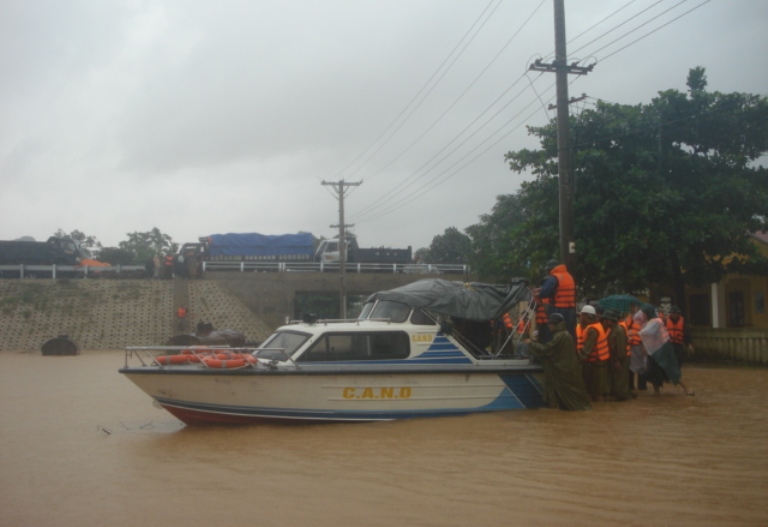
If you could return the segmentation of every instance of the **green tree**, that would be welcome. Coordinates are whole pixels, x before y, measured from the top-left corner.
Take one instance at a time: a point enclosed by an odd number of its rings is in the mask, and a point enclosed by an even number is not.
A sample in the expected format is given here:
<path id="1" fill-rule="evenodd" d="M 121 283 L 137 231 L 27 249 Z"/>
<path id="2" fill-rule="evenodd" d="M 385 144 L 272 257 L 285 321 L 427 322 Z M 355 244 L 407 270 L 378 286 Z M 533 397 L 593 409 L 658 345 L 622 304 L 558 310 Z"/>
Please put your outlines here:
<path id="1" fill-rule="evenodd" d="M 635 106 L 601 103 L 571 119 L 575 185 L 573 222 L 578 256 L 573 270 L 585 294 L 592 296 L 621 291 L 636 291 L 655 284 L 673 293 L 678 303 L 684 304 L 684 286 L 717 282 L 728 272 L 757 272 L 768 269 L 768 263 L 760 257 L 750 239 L 750 232 L 768 229 L 768 171 L 756 161 L 768 151 L 768 101 L 764 96 L 706 91 L 706 76 L 703 67 L 690 70 L 687 93 L 671 90 L 661 92 L 648 104 Z M 557 229 L 557 141 L 556 122 L 540 127 L 529 127 L 529 132 L 540 139 L 541 149 L 509 152 L 506 156 L 513 171 L 531 171 L 537 179 L 524 185 L 514 197 L 500 197 L 492 214 L 468 230 L 476 247 L 493 254 L 487 268 L 498 271 L 503 259 L 510 271 L 519 271 L 531 277 L 558 246 Z M 511 253 L 506 257 L 499 249 L 500 245 Z"/>
<path id="2" fill-rule="evenodd" d="M 155 226 L 151 231 L 145 232 L 135 232 L 127 234 L 128 240 L 119 242 L 119 248 L 133 254 L 132 264 L 137 265 L 143 264 L 147 259 L 157 254 L 165 255 L 176 253 L 178 249 L 179 245 L 172 240 L 171 236 L 163 233 Z"/>
<path id="3" fill-rule="evenodd" d="M 460 232 L 456 227 L 450 227 L 445 230 L 443 234 L 434 237 L 428 251 L 429 259 L 427 263 L 442 264 L 464 264 L 470 261 L 472 249 L 471 240 L 469 236 Z"/>

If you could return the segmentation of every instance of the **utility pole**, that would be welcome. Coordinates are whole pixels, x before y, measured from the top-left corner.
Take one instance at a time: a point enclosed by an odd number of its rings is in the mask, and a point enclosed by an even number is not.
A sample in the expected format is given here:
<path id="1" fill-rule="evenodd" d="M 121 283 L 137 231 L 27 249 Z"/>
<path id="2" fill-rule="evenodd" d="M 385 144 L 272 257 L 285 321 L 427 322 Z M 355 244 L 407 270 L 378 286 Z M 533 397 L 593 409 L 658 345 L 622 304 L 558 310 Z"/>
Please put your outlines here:
<path id="1" fill-rule="evenodd" d="M 344 221 L 344 199 L 347 187 L 360 185 L 363 182 L 345 182 L 343 179 L 337 182 L 330 182 L 322 181 L 322 185 L 332 187 L 339 202 L 339 224 L 329 226 L 333 228 L 339 227 L 339 254 L 341 283 L 340 296 L 340 318 L 345 320 L 347 316 L 346 287 L 346 259 L 347 253 L 345 228 L 355 226 L 353 225 L 346 225 Z"/>
<path id="2" fill-rule="evenodd" d="M 575 64 L 567 65 L 565 25 L 564 0 L 554 0 L 555 34 L 555 59 L 553 63 L 547 64 L 537 60 L 529 68 L 530 70 L 552 72 L 556 72 L 557 110 L 557 137 L 558 151 L 559 205 L 560 257 L 562 263 L 571 264 L 575 250 L 575 244 L 573 240 L 573 215 L 572 206 L 574 194 L 574 187 L 569 126 L 568 74 L 586 74 L 592 70 L 594 65 L 586 67 L 580 67 Z"/>

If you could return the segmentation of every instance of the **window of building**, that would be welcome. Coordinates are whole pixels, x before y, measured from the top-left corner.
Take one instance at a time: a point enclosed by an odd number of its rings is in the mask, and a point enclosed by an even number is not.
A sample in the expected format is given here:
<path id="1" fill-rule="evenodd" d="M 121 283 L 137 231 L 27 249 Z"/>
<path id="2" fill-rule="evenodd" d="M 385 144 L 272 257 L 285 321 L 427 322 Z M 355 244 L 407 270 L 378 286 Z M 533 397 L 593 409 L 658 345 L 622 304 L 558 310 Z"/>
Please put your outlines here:
<path id="1" fill-rule="evenodd" d="M 322 336 L 305 352 L 298 358 L 299 362 L 356 361 L 371 360 L 387 360 L 407 358 L 410 354 L 410 340 L 407 333 L 402 331 L 392 331 L 390 332 L 341 333 L 329 333 Z"/>
<path id="2" fill-rule="evenodd" d="M 745 304 L 743 291 L 734 291 L 729 294 L 729 321 L 728 325 L 731 327 L 743 327 L 745 324 Z"/>

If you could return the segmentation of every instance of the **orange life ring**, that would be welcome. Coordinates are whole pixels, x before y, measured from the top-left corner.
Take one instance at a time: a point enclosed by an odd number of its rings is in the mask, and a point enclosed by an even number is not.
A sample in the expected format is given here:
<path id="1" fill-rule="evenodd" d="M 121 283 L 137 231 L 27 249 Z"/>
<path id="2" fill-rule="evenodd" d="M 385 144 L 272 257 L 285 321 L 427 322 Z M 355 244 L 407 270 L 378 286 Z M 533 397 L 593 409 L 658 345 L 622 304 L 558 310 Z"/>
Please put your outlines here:
<path id="1" fill-rule="evenodd" d="M 202 358 L 202 362 L 209 368 L 227 369 L 233 369 L 245 367 L 247 365 L 247 361 L 244 359 L 223 359 L 215 358 L 211 356 Z"/>
<path id="2" fill-rule="evenodd" d="M 185 355 L 164 355 L 162 356 L 155 357 L 156 362 L 161 365 L 176 365 L 187 364 L 189 361 L 189 356 Z"/>

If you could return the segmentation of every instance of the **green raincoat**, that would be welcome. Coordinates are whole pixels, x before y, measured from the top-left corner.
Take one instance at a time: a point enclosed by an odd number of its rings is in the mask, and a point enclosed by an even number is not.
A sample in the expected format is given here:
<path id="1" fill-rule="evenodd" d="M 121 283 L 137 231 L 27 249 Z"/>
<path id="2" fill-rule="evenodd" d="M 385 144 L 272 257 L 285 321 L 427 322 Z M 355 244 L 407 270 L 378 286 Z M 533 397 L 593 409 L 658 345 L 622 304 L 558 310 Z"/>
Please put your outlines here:
<path id="1" fill-rule="evenodd" d="M 582 366 L 576 353 L 574 341 L 570 334 L 566 330 L 565 323 L 561 322 L 554 327 L 552 340 L 545 344 L 534 342 L 530 343 L 530 353 L 540 360 L 544 371 L 545 399 L 549 407 L 567 410 L 584 410 L 591 409 L 590 399 L 585 388 L 582 373 Z"/>

